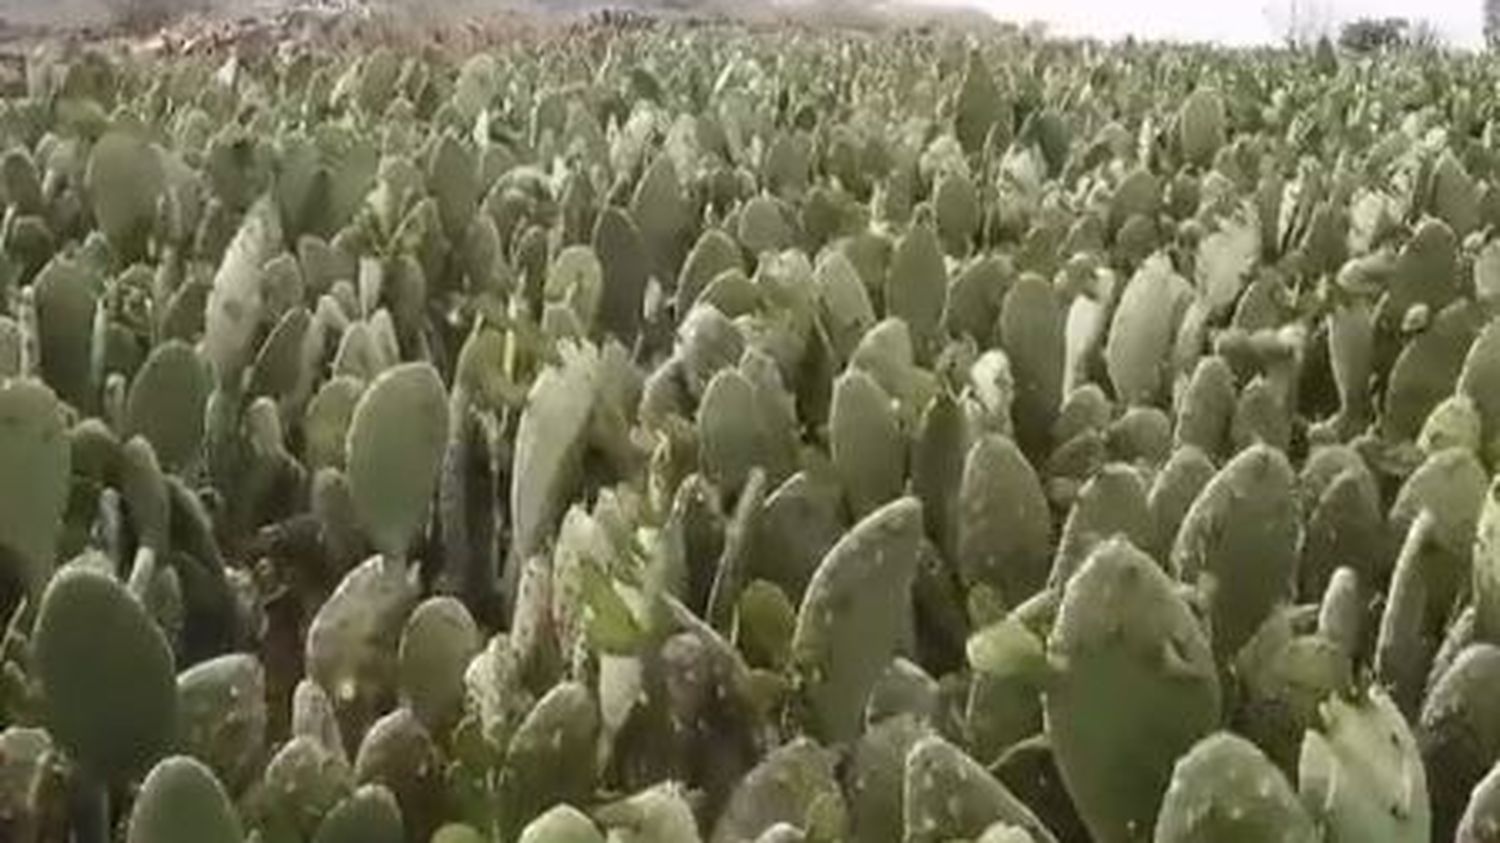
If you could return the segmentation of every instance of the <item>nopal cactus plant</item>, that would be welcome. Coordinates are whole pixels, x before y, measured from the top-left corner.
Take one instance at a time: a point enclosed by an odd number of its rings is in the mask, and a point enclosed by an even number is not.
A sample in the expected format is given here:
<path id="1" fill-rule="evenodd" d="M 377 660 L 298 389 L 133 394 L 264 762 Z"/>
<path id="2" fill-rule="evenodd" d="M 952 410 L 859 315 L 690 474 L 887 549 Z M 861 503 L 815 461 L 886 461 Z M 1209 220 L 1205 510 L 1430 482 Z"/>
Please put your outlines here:
<path id="1" fill-rule="evenodd" d="M 1068 583 L 1062 599 L 1048 649 L 1056 667 L 1044 698 L 1049 733 L 1061 775 L 1088 829 L 1096 840 L 1128 842 L 1148 836 L 1178 757 L 1219 725 L 1221 691 L 1209 644 L 1200 623 L 1155 562 L 1121 538 L 1099 544 Z"/>

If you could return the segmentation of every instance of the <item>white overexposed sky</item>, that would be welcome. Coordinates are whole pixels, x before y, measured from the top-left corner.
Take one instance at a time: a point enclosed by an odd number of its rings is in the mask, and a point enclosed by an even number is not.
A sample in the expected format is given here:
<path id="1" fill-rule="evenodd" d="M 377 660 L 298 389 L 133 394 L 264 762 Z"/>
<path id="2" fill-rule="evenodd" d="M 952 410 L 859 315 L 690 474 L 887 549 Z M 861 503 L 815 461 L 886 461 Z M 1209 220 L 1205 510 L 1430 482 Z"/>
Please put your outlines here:
<path id="1" fill-rule="evenodd" d="M 1021 0 L 907 0 L 922 5 L 968 6 L 982 9 L 1001 19 L 1019 21 L 1044 21 L 1055 34 L 1119 38 L 1131 34 L 1141 37 L 1214 42 L 1241 45 L 1278 41 L 1295 15 L 1306 31 L 1324 30 L 1335 36 L 1341 23 L 1359 17 L 1401 17 L 1428 20 L 1452 46 L 1474 47 L 1482 43 L 1482 0 L 1241 0 Z"/>

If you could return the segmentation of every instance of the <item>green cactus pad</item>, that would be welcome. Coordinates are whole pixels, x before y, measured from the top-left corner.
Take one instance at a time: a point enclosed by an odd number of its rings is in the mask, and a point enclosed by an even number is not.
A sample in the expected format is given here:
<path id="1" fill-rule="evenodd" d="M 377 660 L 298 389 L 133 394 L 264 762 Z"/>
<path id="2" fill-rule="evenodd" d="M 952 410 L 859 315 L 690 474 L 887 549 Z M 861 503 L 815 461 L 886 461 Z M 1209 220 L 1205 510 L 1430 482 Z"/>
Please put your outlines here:
<path id="1" fill-rule="evenodd" d="M 355 782 L 366 786 L 374 784 L 388 789 L 387 797 L 393 796 L 400 813 L 392 815 L 389 804 L 381 809 L 368 804 L 356 809 L 358 815 L 374 808 L 385 817 L 377 822 L 388 829 L 393 818 L 399 818 L 410 834 L 418 839 L 427 839 L 439 823 L 444 808 L 443 773 L 439 751 L 431 736 L 408 709 L 397 708 L 372 723 L 365 733 L 356 756 L 353 770 Z M 362 787 L 347 798 L 354 799 L 360 796 Z M 327 817 L 338 816 L 337 807 Z"/>
<path id="2" fill-rule="evenodd" d="M 161 760 L 147 775 L 130 813 L 125 836 L 126 843 L 237 843 L 245 838 L 229 796 L 211 771 L 197 760 L 182 755 Z"/>
<path id="3" fill-rule="evenodd" d="M 400 808 L 395 797 L 388 788 L 378 784 L 361 786 L 337 805 L 324 817 L 312 839 L 312 843 L 402 843 L 406 838 Z"/>
<path id="4" fill-rule="evenodd" d="M 1153 561 L 1121 538 L 1100 544 L 1066 586 L 1048 648 L 1057 670 L 1044 698 L 1049 735 L 1061 776 L 1090 834 L 1101 843 L 1124 843 L 1143 839 L 1151 828 L 1177 758 L 1218 725 L 1220 714 L 1219 681 L 1206 635 L 1170 580 Z"/>
<path id="5" fill-rule="evenodd" d="M 125 436 L 142 435 L 149 441 L 167 471 L 188 472 L 200 461 L 205 435 L 205 407 L 211 386 L 210 373 L 189 344 L 174 340 L 156 346 L 132 381 L 126 400 Z"/>
<path id="6" fill-rule="evenodd" d="M 798 739 L 774 750 L 741 779 L 730 796 L 709 838 L 709 843 L 734 843 L 753 840 L 778 823 L 784 822 L 799 828 L 808 828 L 811 812 L 818 808 L 819 800 L 830 799 L 842 804 L 842 798 L 834 772 L 835 754 L 806 739 Z"/>
<path id="7" fill-rule="evenodd" d="M 1056 838 L 1009 790 L 963 751 L 937 736 L 928 736 L 917 741 L 906 755 L 903 790 L 905 831 L 903 839 L 912 843 L 940 843 L 947 840 L 978 836 L 997 821 L 1024 828 L 1038 843 L 1055 843 Z"/>
<path id="8" fill-rule="evenodd" d="M 595 746 L 600 726 L 600 708 L 587 689 L 576 682 L 562 682 L 541 698 L 517 728 L 506 752 L 507 819 L 519 829 L 556 803 L 581 802 L 591 794 L 595 778 Z"/>
<path id="9" fill-rule="evenodd" d="M 1307 733 L 1302 749 L 1298 776 L 1304 805 L 1324 829 L 1328 843 L 1381 840 L 1396 843 L 1424 843 L 1431 838 L 1431 818 L 1425 773 L 1415 738 L 1394 703 L 1380 689 L 1371 689 L 1360 699 L 1349 701 L 1333 696 L 1322 707 L 1323 728 Z"/>
<path id="10" fill-rule="evenodd" d="M 54 738 L 79 763 L 107 782 L 124 782 L 145 771 L 172 746 L 176 734 L 178 706 L 171 647 L 143 608 L 119 582 L 85 567 L 69 567 L 53 577 L 42 598 L 33 638 L 38 678 L 48 701 L 47 726 Z"/>
<path id="11" fill-rule="evenodd" d="M 401 637 L 398 653 L 401 694 L 405 703 L 433 734 L 442 734 L 460 716 L 463 697 L 463 673 L 472 657 L 479 651 L 482 643 L 478 628 L 462 603 L 452 597 L 432 597 L 420 604 L 412 611 Z"/>
<path id="12" fill-rule="evenodd" d="M 364 393 L 352 414 L 346 444 L 346 464 L 356 517 L 377 548 L 392 559 L 402 559 L 426 519 L 447 440 L 448 414 L 446 391 L 436 370 L 425 363 L 402 364 L 381 374 Z"/>
<path id="13" fill-rule="evenodd" d="M 305 653 L 307 675 L 324 689 L 342 713 L 357 723 L 367 723 L 394 694 L 398 671 L 397 646 L 405 621 L 416 600 L 415 587 L 408 579 L 404 565 L 376 555 L 350 571 L 316 613 L 307 631 Z"/>
<path id="14" fill-rule="evenodd" d="M 1120 399 L 1131 404 L 1154 404 L 1159 402 L 1169 379 L 1170 352 L 1178 323 L 1191 294 L 1189 284 L 1163 263 L 1147 263 L 1128 283 L 1115 310 L 1104 352 L 1110 378 Z"/>
<path id="15" fill-rule="evenodd" d="M 589 346 L 572 352 L 564 351 L 562 365 L 544 370 L 533 383 L 516 434 L 511 475 L 510 518 L 514 556 L 525 559 L 539 551 L 563 515 L 579 475 L 587 428 L 593 408 L 598 357 Z"/>
<path id="16" fill-rule="evenodd" d="M 1227 732 L 1220 732 L 1203 739 L 1178 761 L 1155 826 L 1154 843 L 1273 843 L 1313 843 L 1321 838 L 1284 775 L 1251 742 Z"/>
<path id="17" fill-rule="evenodd" d="M 1221 658 L 1231 657 L 1254 632 L 1276 604 L 1293 596 L 1300 530 L 1291 466 L 1282 452 L 1266 445 L 1255 445 L 1235 456 L 1203 489 L 1184 518 L 1171 553 L 1172 565 L 1187 582 L 1196 582 L 1207 598 L 1212 619 L 1214 652 Z"/>
<path id="18" fill-rule="evenodd" d="M 1011 440 L 992 435 L 977 439 L 967 455 L 959 491 L 957 531 L 957 567 L 971 585 L 985 584 L 999 591 L 1006 600 L 1014 604 L 1032 595 L 1045 584 L 1050 560 L 1051 518 L 1047 501 L 1034 469 Z"/>
<path id="19" fill-rule="evenodd" d="M 905 478 L 905 439 L 891 405 L 891 398 L 872 377 L 857 369 L 850 369 L 835 381 L 830 412 L 830 451 L 834 466 L 842 482 L 852 510 L 858 515 L 863 515 L 900 494 Z"/>
<path id="20" fill-rule="evenodd" d="M 9 477 L 25 478 L 25 482 L 8 484 L 0 499 L 0 544 L 8 550 L 6 576 L 23 585 L 34 594 L 39 594 L 53 568 L 56 549 L 66 507 L 73 448 L 65 431 L 62 410 L 51 391 L 36 381 L 14 379 L 0 382 L 0 419 L 7 421 L 0 435 L 0 472 Z"/>
<path id="21" fill-rule="evenodd" d="M 179 746 L 209 766 L 230 787 L 238 790 L 253 778 L 266 750 L 269 715 L 266 697 L 266 673 L 256 656 L 241 653 L 222 656 L 196 664 L 177 677 Z"/>
<path id="22" fill-rule="evenodd" d="M 605 839 L 591 819 L 572 806 L 564 804 L 552 808 L 529 823 L 521 833 L 518 843 L 604 843 Z"/>
<path id="23" fill-rule="evenodd" d="M 1062 399 L 1062 379 L 1065 361 L 1063 320 L 1057 297 L 1050 284 L 1036 277 L 1022 277 L 1006 294 L 999 323 L 1000 342 L 1010 362 L 1016 385 L 1014 415 L 1018 443 L 1029 453 L 1037 452 L 1045 445 Z"/>
<path id="24" fill-rule="evenodd" d="M 849 740 L 858 732 L 868 694 L 889 663 L 908 623 L 910 586 L 916 572 L 918 549 L 924 531 L 921 506 L 914 498 L 899 498 L 868 514 L 829 550 L 809 583 L 799 610 L 792 644 L 793 662 L 801 675 L 817 733 L 828 742 Z"/>

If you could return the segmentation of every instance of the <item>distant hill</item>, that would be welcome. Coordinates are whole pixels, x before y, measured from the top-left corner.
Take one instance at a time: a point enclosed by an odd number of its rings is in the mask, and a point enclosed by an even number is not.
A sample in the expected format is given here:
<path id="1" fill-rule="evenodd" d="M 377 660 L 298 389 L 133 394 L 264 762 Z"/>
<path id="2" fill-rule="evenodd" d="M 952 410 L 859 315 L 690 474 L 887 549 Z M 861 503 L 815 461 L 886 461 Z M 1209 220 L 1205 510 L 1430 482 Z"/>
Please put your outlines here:
<path id="1" fill-rule="evenodd" d="M 866 26 L 906 25 L 936 23 L 972 28 L 998 26 L 996 21 L 978 10 L 957 6 L 946 8 L 906 3 L 901 0 L 44 0 L 0 0 L 0 21 L 15 25 L 61 27 L 96 26 L 110 23 L 116 10 L 131 4 L 147 3 L 180 12 L 202 12 L 236 18 L 267 16 L 290 7 L 384 7 L 413 13 L 423 18 L 454 16 L 473 17 L 504 13 L 540 16 L 579 16 L 607 9 L 628 10 L 652 15 L 723 18 L 764 22 L 785 21 L 812 24 Z"/>

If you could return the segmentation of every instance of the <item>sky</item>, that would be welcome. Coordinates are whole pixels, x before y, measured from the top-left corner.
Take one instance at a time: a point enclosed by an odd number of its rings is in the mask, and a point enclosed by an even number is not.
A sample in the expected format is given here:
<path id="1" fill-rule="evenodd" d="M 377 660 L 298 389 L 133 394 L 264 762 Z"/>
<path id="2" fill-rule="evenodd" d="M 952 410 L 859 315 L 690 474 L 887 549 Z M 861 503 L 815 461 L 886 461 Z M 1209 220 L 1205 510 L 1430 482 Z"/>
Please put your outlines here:
<path id="1" fill-rule="evenodd" d="M 1362 17 L 1402 17 L 1428 20 L 1452 45 L 1472 47 L 1482 43 L 1482 0 L 1230 0 L 1019 0 L 910 0 L 927 5 L 966 5 L 981 8 L 1000 18 L 1019 21 L 1040 20 L 1058 34 L 1116 38 L 1131 34 L 1147 37 L 1247 45 L 1280 40 L 1289 20 L 1299 20 L 1305 28 L 1336 34 L 1341 22 Z"/>

